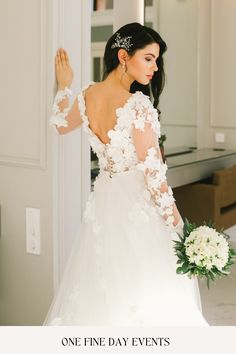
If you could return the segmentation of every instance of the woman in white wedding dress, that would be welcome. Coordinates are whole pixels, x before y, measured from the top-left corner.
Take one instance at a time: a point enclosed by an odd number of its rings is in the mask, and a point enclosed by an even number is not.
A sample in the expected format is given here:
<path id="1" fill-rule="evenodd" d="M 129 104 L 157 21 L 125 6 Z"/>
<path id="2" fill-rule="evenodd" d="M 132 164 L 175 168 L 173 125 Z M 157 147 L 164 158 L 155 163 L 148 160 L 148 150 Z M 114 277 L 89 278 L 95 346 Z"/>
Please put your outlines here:
<path id="1" fill-rule="evenodd" d="M 173 247 L 173 239 L 182 232 L 183 222 L 175 203 L 171 189 L 166 180 L 167 166 L 163 162 L 158 143 L 160 135 L 160 126 L 158 118 L 158 109 L 159 97 L 164 85 L 163 54 L 166 50 L 166 44 L 156 31 L 137 23 L 131 23 L 120 28 L 107 42 L 104 57 L 105 71 L 103 81 L 99 83 L 90 83 L 78 94 L 71 108 L 69 106 L 70 87 L 73 75 L 67 54 L 62 48 L 58 51 L 55 60 L 58 89 L 50 122 L 59 134 L 65 134 L 81 126 L 88 135 L 89 142 L 99 161 L 100 172 L 95 181 L 93 190 L 90 194 L 84 213 L 83 223 L 70 255 L 60 286 L 54 298 L 43 325 L 69 325 L 172 326 L 208 326 L 202 314 L 197 280 L 176 274 L 176 258 Z"/>

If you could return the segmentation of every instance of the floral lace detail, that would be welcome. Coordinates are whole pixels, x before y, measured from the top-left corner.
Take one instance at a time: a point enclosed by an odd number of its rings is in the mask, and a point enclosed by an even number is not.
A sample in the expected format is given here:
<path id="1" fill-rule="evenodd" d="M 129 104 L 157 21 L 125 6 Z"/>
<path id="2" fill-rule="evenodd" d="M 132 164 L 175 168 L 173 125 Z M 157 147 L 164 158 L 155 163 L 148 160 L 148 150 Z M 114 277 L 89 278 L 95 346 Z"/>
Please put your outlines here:
<path id="1" fill-rule="evenodd" d="M 66 86 L 64 90 L 59 90 L 56 95 L 54 99 L 53 109 L 53 113 L 51 117 L 50 118 L 50 125 L 54 125 L 58 127 L 62 127 L 60 126 L 67 127 L 68 125 L 68 123 L 66 119 L 65 119 L 70 109 L 70 107 L 66 108 L 62 111 L 60 109 L 58 105 L 63 99 L 72 95 L 72 91 L 67 87 Z"/>
<path id="2" fill-rule="evenodd" d="M 143 194 L 143 197 L 140 195 L 137 202 L 134 203 L 132 208 L 129 212 L 128 217 L 131 222 L 132 220 L 132 224 L 137 226 L 138 227 L 140 223 L 149 223 L 150 217 L 151 215 L 152 217 L 157 215 L 157 209 L 150 202 L 149 192 L 145 191 Z"/>
<path id="3" fill-rule="evenodd" d="M 78 96 L 79 108 L 83 123 L 83 130 L 89 134 L 90 144 L 94 152 L 98 155 L 99 166 L 101 170 L 110 171 L 110 174 L 127 171 L 135 168 L 137 162 L 137 158 L 135 152 L 135 148 L 132 142 L 131 135 L 132 122 L 135 118 L 135 114 L 133 107 L 135 101 L 135 97 L 142 93 L 137 92 L 128 98 L 126 102 L 123 106 L 116 109 L 117 121 L 115 127 L 108 132 L 108 137 L 110 138 L 110 142 L 106 144 L 102 143 L 89 127 L 89 120 L 86 114 L 86 109 L 84 95 L 84 90 L 93 83 L 91 83 L 83 88 Z"/>
<path id="4" fill-rule="evenodd" d="M 133 93 L 123 106 L 116 109 L 117 121 L 115 127 L 108 132 L 108 137 L 110 138 L 110 142 L 106 144 L 102 143 L 89 127 L 89 120 L 85 112 L 86 111 L 84 91 L 90 84 L 83 88 L 78 97 L 79 107 L 83 123 L 83 128 L 89 135 L 90 143 L 93 150 L 98 156 L 100 170 L 110 171 L 110 178 L 115 173 L 123 172 L 133 170 L 138 170 L 144 172 L 145 181 L 147 186 L 145 201 L 137 201 L 130 213 L 129 217 L 134 220 L 137 215 L 144 220 L 148 221 L 150 213 L 153 215 L 156 211 L 161 215 L 170 231 L 181 231 L 182 224 L 181 220 L 175 227 L 174 204 L 175 200 L 170 185 L 163 191 L 163 183 L 166 183 L 166 179 L 167 165 L 161 160 L 158 144 L 158 140 L 161 135 L 158 113 L 150 101 L 149 97 L 140 92 Z M 145 128 L 147 123 L 151 125 L 152 131 L 155 136 L 156 147 L 150 147 L 146 152 L 146 156 L 144 161 L 139 161 L 133 136 L 133 128 L 137 129 L 145 133 Z"/>
<path id="5" fill-rule="evenodd" d="M 135 128 L 144 131 L 145 123 L 150 123 L 152 127 L 153 130 L 159 139 L 160 135 L 161 137 L 160 125 L 158 117 L 158 111 L 154 108 L 149 99 L 149 97 L 139 92 L 139 94 L 135 103 L 135 118 L 133 122 L 135 126 Z"/>
<path id="6" fill-rule="evenodd" d="M 142 138 L 142 143 L 144 147 L 142 147 L 142 152 L 145 156 L 144 160 L 139 161 L 136 166 L 136 169 L 143 172 L 147 188 L 146 191 L 146 200 L 149 200 L 153 202 L 158 212 L 163 218 L 167 226 L 170 231 L 180 231 L 183 224 L 181 219 L 177 225 L 174 225 L 176 218 L 174 214 L 174 209 L 175 201 L 171 187 L 167 185 L 166 177 L 167 167 L 166 163 L 163 163 L 159 148 L 158 139 L 160 136 L 160 125 L 158 119 L 158 113 L 146 96 L 143 96 L 137 103 L 135 108 L 136 110 L 136 117 L 134 121 L 135 129 L 145 132 Z M 151 123 L 151 131 L 145 128 Z M 151 141 L 148 148 L 146 145 L 146 141 Z M 144 202 L 143 203 L 143 212 L 146 207 Z M 136 144 L 140 144 L 140 142 L 136 140 Z M 153 145 L 155 142 L 155 148 Z"/>
<path id="7" fill-rule="evenodd" d="M 90 192 L 88 200 L 87 200 L 85 209 L 83 213 L 83 217 L 85 222 L 92 222 L 93 232 L 95 233 L 99 233 L 101 229 L 101 225 L 98 224 L 96 216 L 95 200 L 94 196 L 94 192 Z"/>
<path id="8" fill-rule="evenodd" d="M 83 123 L 83 129 L 89 136 L 90 145 L 98 158 L 100 170 L 109 171 L 111 178 L 113 174 L 127 171 L 136 170 L 143 172 L 146 184 L 146 202 L 137 201 L 130 213 L 130 218 L 137 214 L 147 221 L 149 217 L 150 213 L 154 213 L 153 206 L 155 206 L 155 210 L 163 217 L 168 228 L 172 231 L 181 230 L 183 223 L 181 220 L 175 227 L 174 203 L 175 201 L 171 187 L 167 186 L 166 179 L 167 165 L 163 163 L 159 153 L 158 140 L 161 135 L 157 111 L 153 106 L 149 98 L 141 92 L 136 92 L 130 96 L 123 106 L 116 109 L 116 115 L 117 119 L 115 127 L 108 132 L 109 143 L 103 143 L 89 127 L 89 120 L 86 114 L 86 108 L 84 92 L 88 87 L 94 84 L 94 81 L 82 88 L 78 96 L 78 107 Z M 152 131 L 155 136 L 156 147 L 150 146 L 146 151 L 144 162 L 138 158 L 137 150 L 133 135 L 134 129 L 140 130 L 145 134 L 147 123 L 151 125 Z M 53 115 L 50 119 L 50 124 L 58 126 L 67 126 L 68 124 L 65 118 L 69 110 L 67 107 L 62 113 L 57 105 L 63 98 L 72 94 L 70 90 L 67 88 L 58 92 L 54 100 Z M 84 217 L 85 222 L 92 221 L 93 225 L 93 232 L 98 233 L 101 229 L 101 225 L 97 225 L 94 196 L 95 194 L 91 193 L 87 202 Z M 163 190 L 163 184 L 166 184 L 167 188 Z M 143 144 L 145 147 L 147 139 L 145 139 Z"/>
<path id="9" fill-rule="evenodd" d="M 173 209 L 175 200 L 173 196 L 173 192 L 171 187 L 169 185 L 167 191 L 162 192 L 161 189 L 164 182 L 166 182 L 166 177 L 167 165 L 163 163 L 161 159 L 158 157 L 156 149 L 152 147 L 147 150 L 147 155 L 144 161 L 137 164 L 137 170 L 143 171 L 147 185 L 146 199 L 152 199 L 155 204 L 158 211 L 161 216 L 163 216 L 166 224 L 171 231 L 173 231 L 173 224 L 175 220 L 173 213 Z"/>

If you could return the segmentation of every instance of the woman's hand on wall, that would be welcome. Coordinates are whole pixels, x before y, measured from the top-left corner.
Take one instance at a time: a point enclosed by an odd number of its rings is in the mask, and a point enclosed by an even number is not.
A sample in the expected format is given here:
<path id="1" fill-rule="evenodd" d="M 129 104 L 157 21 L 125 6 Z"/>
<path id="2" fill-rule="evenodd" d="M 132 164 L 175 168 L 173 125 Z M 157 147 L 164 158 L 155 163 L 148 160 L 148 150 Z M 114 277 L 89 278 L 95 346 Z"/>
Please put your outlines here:
<path id="1" fill-rule="evenodd" d="M 72 69 L 70 65 L 69 58 L 67 52 L 62 48 L 59 48 L 55 57 L 55 66 L 56 76 L 58 87 L 59 90 L 63 89 L 66 87 L 70 87 L 73 80 L 73 73 Z"/>

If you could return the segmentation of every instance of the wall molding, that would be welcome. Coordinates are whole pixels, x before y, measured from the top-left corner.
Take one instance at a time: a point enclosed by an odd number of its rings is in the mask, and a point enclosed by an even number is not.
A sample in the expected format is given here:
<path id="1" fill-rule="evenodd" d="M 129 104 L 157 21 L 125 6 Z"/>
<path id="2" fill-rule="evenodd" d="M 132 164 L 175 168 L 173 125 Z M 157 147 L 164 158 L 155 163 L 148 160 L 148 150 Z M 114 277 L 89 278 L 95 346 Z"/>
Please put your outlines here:
<path id="1" fill-rule="evenodd" d="M 48 121 L 46 105 L 47 99 L 47 82 L 46 78 L 47 56 L 47 32 L 48 28 L 47 17 L 48 2 L 45 0 L 39 0 L 40 4 L 40 11 L 39 15 L 40 19 L 40 44 L 39 53 L 41 54 L 40 59 L 39 75 L 40 79 L 39 86 L 39 94 L 40 108 L 38 118 L 39 116 L 39 137 L 39 155 L 34 158 L 29 158 L 20 154 L 18 155 L 12 155 L 0 154 L 0 164 L 8 166 L 28 168 L 44 170 L 48 169 L 47 168 L 47 119 Z"/>
<path id="2" fill-rule="evenodd" d="M 91 19 L 92 15 L 91 1 L 81 1 L 81 30 L 82 46 L 81 51 L 83 54 L 81 57 L 81 81 L 82 87 L 87 84 L 91 81 Z M 81 190 L 82 200 L 81 213 L 80 217 L 82 222 L 83 213 L 91 188 L 91 176 L 90 178 L 91 170 L 90 147 L 87 134 L 83 130 L 81 136 L 82 137 L 81 146 L 82 177 L 81 180 Z"/>
<path id="3" fill-rule="evenodd" d="M 108 10 L 92 11 L 92 20 L 91 24 L 93 27 L 108 26 L 112 26 L 114 22 L 114 13 L 113 9 L 106 9 Z M 158 30 L 159 18 L 159 10 L 158 12 L 159 6 L 159 0 L 155 0 L 153 6 L 146 6 L 145 9 L 145 22 L 152 22 L 153 24 L 153 28 L 157 30 Z"/>
<path id="4" fill-rule="evenodd" d="M 198 77 L 197 98 L 197 148 L 203 148 L 208 147 L 208 133 L 210 97 L 210 43 L 209 45 L 210 37 L 210 26 L 209 22 L 210 16 L 210 7 L 209 0 L 198 0 L 198 23 L 197 50 L 198 56 L 197 77 Z"/>
<path id="5" fill-rule="evenodd" d="M 79 1 L 75 0 L 68 2 L 64 0 L 51 0 L 53 5 L 52 10 L 53 31 L 52 36 L 53 46 L 52 44 L 53 55 L 55 54 L 58 47 L 70 46 L 73 55 L 79 54 L 79 59 L 77 69 L 80 75 L 79 79 L 74 82 L 76 89 L 85 85 L 90 81 L 91 69 L 90 59 L 91 57 L 91 2 L 87 1 Z M 56 134 L 53 130 L 52 149 L 52 158 L 53 170 L 52 174 L 53 202 L 53 239 L 54 275 L 54 292 L 58 288 L 65 265 L 67 257 L 66 251 L 68 244 L 65 219 L 66 218 L 65 207 L 66 203 L 65 196 L 65 190 L 70 187 L 66 185 L 65 170 L 65 165 L 66 145 L 65 136 Z M 81 153 L 78 157 L 81 161 L 81 183 L 80 187 L 81 199 L 81 209 L 80 220 L 82 221 L 83 212 L 90 190 L 90 147 L 86 133 L 81 128 Z M 78 40 L 81 44 L 81 48 L 73 47 L 74 26 L 65 27 L 67 18 L 72 11 L 73 1 L 77 2 L 75 7 L 78 13 L 77 20 L 79 24 L 77 28 L 77 32 Z M 53 93 L 50 92 L 49 96 Z"/>
<path id="6" fill-rule="evenodd" d="M 197 124 L 182 124 L 166 123 L 161 123 L 161 126 L 164 127 L 171 127 L 184 128 L 182 127 L 187 128 L 196 128 L 198 127 Z"/>
<path id="7" fill-rule="evenodd" d="M 215 20 L 216 4 L 215 0 L 210 0 L 210 24 L 211 28 L 210 33 L 211 31 L 210 40 L 210 69 L 210 121 L 210 126 L 211 128 L 230 129 L 236 129 L 236 121 L 235 119 L 235 124 L 231 124 L 225 125 L 225 122 L 219 123 L 217 124 L 215 120 L 214 111 L 215 111 L 214 106 L 214 88 L 216 84 L 215 85 L 214 77 L 215 79 L 214 70 L 215 64 L 214 60 L 215 46 L 216 39 L 215 41 L 215 30 L 214 32 L 215 24 Z"/>
<path id="8" fill-rule="evenodd" d="M 64 184 L 65 186 L 64 177 L 64 137 L 58 135 L 55 131 L 50 129 L 52 136 L 52 192 L 53 197 L 52 201 L 53 217 L 52 223 L 53 241 L 53 282 L 54 292 L 56 292 L 60 282 L 62 272 L 63 272 L 64 246 L 64 241 L 65 237 L 64 232 L 64 219 L 65 215 L 64 206 Z M 51 17 L 52 25 L 52 53 L 54 56 L 59 44 L 64 45 L 64 0 L 51 0 L 52 12 Z M 52 103 L 56 92 L 56 87 L 54 87 L 54 95 L 50 90 L 51 101 Z M 54 82 L 55 84 L 55 77 L 53 76 Z M 54 62 L 53 64 L 52 71 L 54 68 Z"/>

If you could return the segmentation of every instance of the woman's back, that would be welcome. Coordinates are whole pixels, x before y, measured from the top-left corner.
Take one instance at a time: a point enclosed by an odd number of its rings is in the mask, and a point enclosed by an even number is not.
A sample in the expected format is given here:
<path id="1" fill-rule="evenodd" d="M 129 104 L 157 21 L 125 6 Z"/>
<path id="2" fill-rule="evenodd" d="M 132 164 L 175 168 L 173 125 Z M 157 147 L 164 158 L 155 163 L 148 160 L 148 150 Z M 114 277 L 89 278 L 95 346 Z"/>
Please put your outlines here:
<path id="1" fill-rule="evenodd" d="M 102 83 L 97 83 L 87 88 L 87 89 L 84 93 L 86 110 L 86 114 L 88 118 L 89 122 L 89 127 L 98 138 L 105 144 L 109 143 L 110 140 L 107 135 L 108 131 L 113 129 L 117 122 L 117 118 L 116 109 L 123 107 L 129 98 L 133 95 L 125 90 L 118 89 L 116 90 L 115 86 L 108 84 L 110 83 L 100 82 Z"/>

